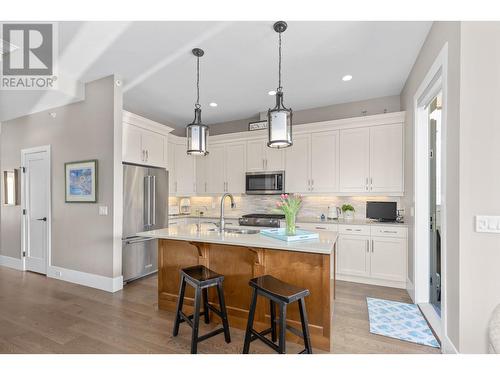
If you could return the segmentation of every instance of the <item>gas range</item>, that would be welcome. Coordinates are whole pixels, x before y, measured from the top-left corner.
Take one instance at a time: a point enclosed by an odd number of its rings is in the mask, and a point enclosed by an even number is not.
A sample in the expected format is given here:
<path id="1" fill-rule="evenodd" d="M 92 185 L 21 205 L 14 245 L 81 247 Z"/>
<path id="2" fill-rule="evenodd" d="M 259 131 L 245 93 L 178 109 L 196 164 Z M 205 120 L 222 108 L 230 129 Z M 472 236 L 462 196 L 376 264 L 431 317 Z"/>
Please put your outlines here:
<path id="1" fill-rule="evenodd" d="M 284 219 L 286 215 L 280 214 L 248 214 L 242 216 L 239 220 L 239 224 L 243 226 L 247 226 L 270 227 L 274 227 L 279 228 L 280 224 L 280 220 Z"/>

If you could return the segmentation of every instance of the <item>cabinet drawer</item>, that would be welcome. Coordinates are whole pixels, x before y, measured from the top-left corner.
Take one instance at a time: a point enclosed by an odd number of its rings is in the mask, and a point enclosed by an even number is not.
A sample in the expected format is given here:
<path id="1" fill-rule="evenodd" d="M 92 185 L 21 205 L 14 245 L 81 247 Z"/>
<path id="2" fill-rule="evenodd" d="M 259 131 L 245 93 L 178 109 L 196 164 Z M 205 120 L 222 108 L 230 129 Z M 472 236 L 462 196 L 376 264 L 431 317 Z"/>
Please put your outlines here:
<path id="1" fill-rule="evenodd" d="M 307 230 L 316 230 L 333 231 L 337 231 L 337 226 L 336 224 L 332 224 L 312 223 L 297 223 L 296 226 L 297 228 Z M 284 221 L 282 226 L 283 227 L 287 226 L 286 225 Z"/>
<path id="2" fill-rule="evenodd" d="M 347 225 L 339 224 L 338 228 L 340 228 L 338 230 L 340 234 L 348 234 L 365 235 L 369 236 L 370 234 L 370 226 L 366 225 Z"/>
<path id="3" fill-rule="evenodd" d="M 405 227 L 387 226 L 371 225 L 371 235 L 374 236 L 385 237 L 389 237 L 406 238 L 407 236 L 407 228 Z"/>

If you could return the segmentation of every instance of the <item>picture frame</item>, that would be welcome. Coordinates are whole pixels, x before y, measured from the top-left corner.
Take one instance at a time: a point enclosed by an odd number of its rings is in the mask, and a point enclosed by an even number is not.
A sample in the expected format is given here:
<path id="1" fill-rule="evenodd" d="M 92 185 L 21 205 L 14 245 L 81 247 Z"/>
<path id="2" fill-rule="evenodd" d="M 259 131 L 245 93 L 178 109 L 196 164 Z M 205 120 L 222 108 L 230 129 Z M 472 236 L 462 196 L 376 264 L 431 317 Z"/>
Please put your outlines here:
<path id="1" fill-rule="evenodd" d="M 89 160 L 70 162 L 64 163 L 65 171 L 65 203 L 97 203 L 98 183 L 98 161 L 94 158 L 93 160 Z"/>

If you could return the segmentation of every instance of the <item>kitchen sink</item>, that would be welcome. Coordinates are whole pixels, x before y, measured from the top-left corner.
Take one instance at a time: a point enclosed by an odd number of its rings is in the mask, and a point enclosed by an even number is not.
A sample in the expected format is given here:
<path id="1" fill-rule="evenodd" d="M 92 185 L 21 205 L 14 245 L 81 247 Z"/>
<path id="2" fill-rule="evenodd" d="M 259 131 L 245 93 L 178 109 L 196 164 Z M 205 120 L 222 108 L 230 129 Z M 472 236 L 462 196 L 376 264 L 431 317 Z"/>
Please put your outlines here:
<path id="1" fill-rule="evenodd" d="M 228 233 L 247 234 L 257 234 L 261 231 L 256 229 L 238 228 L 225 228 L 224 231 Z"/>

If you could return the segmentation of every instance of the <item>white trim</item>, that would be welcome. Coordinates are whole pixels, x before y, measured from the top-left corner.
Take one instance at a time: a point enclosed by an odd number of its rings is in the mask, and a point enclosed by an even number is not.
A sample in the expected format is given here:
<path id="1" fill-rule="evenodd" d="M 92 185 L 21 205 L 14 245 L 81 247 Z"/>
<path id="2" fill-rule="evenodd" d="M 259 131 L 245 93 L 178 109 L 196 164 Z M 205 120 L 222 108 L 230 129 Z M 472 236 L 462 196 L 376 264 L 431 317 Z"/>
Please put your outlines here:
<path id="1" fill-rule="evenodd" d="M 62 280 L 68 282 L 98 289 L 113 293 L 122 289 L 123 289 L 123 276 L 113 278 L 74 270 L 67 269 L 55 266 L 51 266 L 48 270 L 47 277 Z"/>
<path id="2" fill-rule="evenodd" d="M 0 255 L 0 266 L 3 266 L 17 270 L 24 271 L 25 267 L 24 257 L 23 259 L 21 259 L 7 256 L 3 255 Z"/>
<path id="3" fill-rule="evenodd" d="M 446 282 L 447 272 L 446 268 L 447 252 L 446 193 L 446 187 L 447 173 L 446 169 L 447 131 L 448 54 L 448 45 L 446 42 L 420 85 L 413 98 L 414 116 L 414 195 L 415 217 L 414 254 L 414 301 L 422 307 L 429 303 L 429 266 L 430 262 L 429 255 L 429 187 L 428 144 L 428 121 L 426 112 L 423 108 L 432 95 L 441 89 L 443 102 L 442 119 L 442 136 L 441 140 L 442 150 L 442 179 L 442 198 L 441 227 L 442 231 L 441 242 L 442 285 L 441 318 L 435 319 L 437 315 L 432 307 L 430 309 L 424 308 L 422 312 L 436 332 L 442 332 L 441 337 L 447 337 L 447 287 Z"/>
<path id="4" fill-rule="evenodd" d="M 442 341 L 443 333 L 441 325 L 441 318 L 430 303 L 419 303 L 418 305 L 429 324 L 432 328 L 440 341 Z"/>
<path id="5" fill-rule="evenodd" d="M 336 280 L 343 281 L 358 283 L 364 284 L 381 286 L 394 288 L 405 289 L 406 287 L 406 281 L 397 281 L 385 280 L 368 277 L 339 274 L 338 272 L 335 276 Z"/>
<path id="6" fill-rule="evenodd" d="M 51 145 L 45 145 L 43 146 L 35 147 L 21 150 L 21 166 L 25 168 L 25 159 L 27 154 L 42 152 L 46 152 L 48 157 L 48 171 L 49 177 L 47 182 L 48 184 L 47 200 L 48 204 L 47 221 L 47 242 L 46 265 L 46 270 L 48 271 L 51 265 L 52 241 L 52 202 L 51 198 L 52 194 L 52 190 L 51 186 L 52 182 L 52 170 Z M 25 266 L 25 258 L 22 253 L 27 253 L 26 244 L 26 215 L 22 215 L 21 221 L 22 225 L 21 234 L 22 232 L 21 247 L 21 253 L 20 255 Z M 21 208 L 24 209 L 26 204 L 25 177 L 25 173 L 22 173 L 21 180 Z"/>
<path id="7" fill-rule="evenodd" d="M 408 278 L 407 277 L 406 284 L 406 288 L 407 292 L 409 295 L 413 303 L 415 303 L 415 288 L 413 282 Z"/>
<path id="8" fill-rule="evenodd" d="M 133 113 L 123 110 L 122 113 L 122 121 L 129 124 L 148 130 L 161 134 L 166 135 L 174 130 L 174 128 L 170 126 L 156 122 L 146 118 Z"/>
<path id="9" fill-rule="evenodd" d="M 443 355 L 444 354 L 459 354 L 459 353 L 455 346 L 450 339 L 446 334 L 441 341 L 441 346 Z"/>

